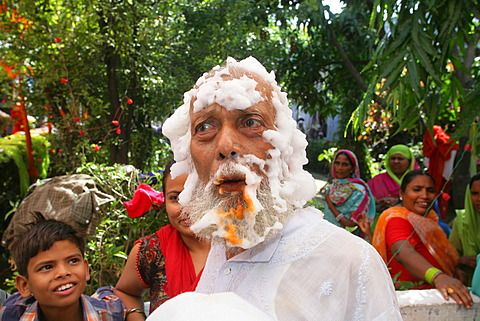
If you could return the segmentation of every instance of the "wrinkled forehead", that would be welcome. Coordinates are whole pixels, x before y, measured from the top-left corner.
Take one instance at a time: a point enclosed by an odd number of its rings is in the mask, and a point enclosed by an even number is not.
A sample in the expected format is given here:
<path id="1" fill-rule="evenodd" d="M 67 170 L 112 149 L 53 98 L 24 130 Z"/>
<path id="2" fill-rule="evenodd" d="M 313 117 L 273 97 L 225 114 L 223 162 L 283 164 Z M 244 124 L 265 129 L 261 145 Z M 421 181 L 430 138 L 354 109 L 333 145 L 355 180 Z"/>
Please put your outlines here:
<path id="1" fill-rule="evenodd" d="M 269 83 L 256 74 L 240 68 L 225 68 L 214 69 L 199 79 L 193 89 L 189 92 L 190 104 L 190 113 L 195 113 L 201 111 L 215 103 L 220 105 L 229 111 L 238 110 L 244 110 L 263 101 L 271 103 L 273 89 Z"/>

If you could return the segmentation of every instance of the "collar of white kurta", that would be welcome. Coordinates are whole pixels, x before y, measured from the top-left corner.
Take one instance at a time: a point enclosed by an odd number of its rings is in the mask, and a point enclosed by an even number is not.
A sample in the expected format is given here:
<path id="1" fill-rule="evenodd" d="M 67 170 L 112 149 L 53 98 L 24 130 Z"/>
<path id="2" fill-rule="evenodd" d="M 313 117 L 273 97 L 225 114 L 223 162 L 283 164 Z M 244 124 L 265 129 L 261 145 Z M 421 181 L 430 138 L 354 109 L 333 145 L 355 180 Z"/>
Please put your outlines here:
<path id="1" fill-rule="evenodd" d="M 258 245 L 239 254 L 235 256 L 228 261 L 232 262 L 269 262 L 276 251 L 283 233 L 282 229 L 272 237 L 265 242 L 263 242 Z"/>
<path id="2" fill-rule="evenodd" d="M 324 228 L 326 222 L 322 220 L 320 212 L 314 208 L 304 208 L 294 212 L 289 218 L 285 224 L 283 229 L 277 232 L 276 235 L 252 248 L 241 253 L 228 260 L 230 262 L 271 262 L 274 255 L 278 255 L 278 248 L 281 247 L 289 252 L 288 257 L 293 258 L 299 255 L 304 255 L 310 250 L 319 245 L 324 239 L 338 229 Z M 216 243 L 211 247 L 217 247 L 218 253 L 224 252 L 225 248 L 223 244 Z M 317 237 L 312 239 L 306 236 L 314 233 Z M 293 239 L 297 239 L 293 242 L 289 242 Z M 315 244 L 305 244 L 305 242 L 311 243 Z"/>

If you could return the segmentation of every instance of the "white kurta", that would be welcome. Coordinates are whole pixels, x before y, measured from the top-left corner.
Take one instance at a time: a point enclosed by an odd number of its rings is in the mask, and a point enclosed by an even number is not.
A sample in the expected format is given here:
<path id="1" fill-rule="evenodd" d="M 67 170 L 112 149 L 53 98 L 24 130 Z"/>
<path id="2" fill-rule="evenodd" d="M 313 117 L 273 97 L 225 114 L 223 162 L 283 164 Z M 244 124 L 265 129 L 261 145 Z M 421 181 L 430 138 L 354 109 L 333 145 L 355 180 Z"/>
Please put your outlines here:
<path id="1" fill-rule="evenodd" d="M 320 211 L 313 208 L 304 208 L 296 211 L 285 225 L 284 229 L 273 238 L 239 254 L 229 260 L 226 259 L 225 248 L 222 244 L 216 243 L 212 245 L 203 274 L 196 291 L 207 294 L 223 292 L 233 292 L 277 320 L 402 320 L 393 284 L 384 262 L 372 246 L 360 238 L 324 220 Z"/>

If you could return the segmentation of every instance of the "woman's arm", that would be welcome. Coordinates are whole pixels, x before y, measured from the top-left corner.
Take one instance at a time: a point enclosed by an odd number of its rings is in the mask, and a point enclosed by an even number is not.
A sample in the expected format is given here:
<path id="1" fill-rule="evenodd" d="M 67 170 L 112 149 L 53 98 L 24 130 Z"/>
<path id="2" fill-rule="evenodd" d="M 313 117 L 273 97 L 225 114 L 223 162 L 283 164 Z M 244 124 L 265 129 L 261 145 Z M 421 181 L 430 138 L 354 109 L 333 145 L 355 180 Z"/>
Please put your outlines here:
<path id="1" fill-rule="evenodd" d="M 335 217 L 336 218 L 338 218 L 342 213 L 341 213 L 337 210 L 335 206 L 331 200 L 329 195 L 327 192 L 325 199 L 330 210 Z M 337 219 L 337 220 L 342 226 L 347 227 L 353 227 L 357 226 L 357 224 L 348 218 L 344 216 L 339 220 Z"/>
<path id="2" fill-rule="evenodd" d="M 136 264 L 137 254 L 141 244 L 135 244 L 130 253 L 123 271 L 115 287 L 114 292 L 124 303 L 127 311 L 137 308 L 142 310 L 139 311 L 144 311 L 144 303 L 142 297 L 147 288 L 145 286 L 140 280 L 135 267 Z M 128 321 L 142 321 L 146 319 L 143 314 L 138 312 L 133 312 L 128 314 L 125 320 Z"/>
<path id="3" fill-rule="evenodd" d="M 412 245 L 407 240 L 400 240 L 393 243 L 391 250 L 393 254 L 397 253 L 395 259 L 406 268 L 409 273 L 414 277 L 421 280 L 425 280 L 425 274 L 428 269 L 433 267 L 428 260 L 418 253 Z M 465 285 L 459 280 L 449 276 L 442 272 L 432 279 L 432 284 L 439 290 L 446 300 L 449 300 L 449 295 L 455 300 L 457 304 L 462 305 L 469 309 L 473 305 L 473 301 L 469 292 Z"/>

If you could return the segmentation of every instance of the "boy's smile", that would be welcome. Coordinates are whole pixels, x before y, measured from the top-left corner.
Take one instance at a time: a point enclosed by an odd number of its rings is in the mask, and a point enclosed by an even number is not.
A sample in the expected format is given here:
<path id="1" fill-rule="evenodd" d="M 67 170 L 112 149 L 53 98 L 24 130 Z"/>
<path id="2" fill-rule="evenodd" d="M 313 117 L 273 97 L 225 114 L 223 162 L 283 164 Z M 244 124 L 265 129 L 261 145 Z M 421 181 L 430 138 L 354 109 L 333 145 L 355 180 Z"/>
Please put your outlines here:
<path id="1" fill-rule="evenodd" d="M 80 250 L 76 244 L 69 240 L 56 241 L 48 250 L 39 253 L 31 259 L 28 264 L 28 278 L 21 276 L 17 276 L 17 287 L 24 298 L 32 294 L 38 302 L 44 315 L 64 313 L 67 311 L 81 310 L 79 299 L 83 292 L 86 284 L 90 277 L 88 264 Z"/>

